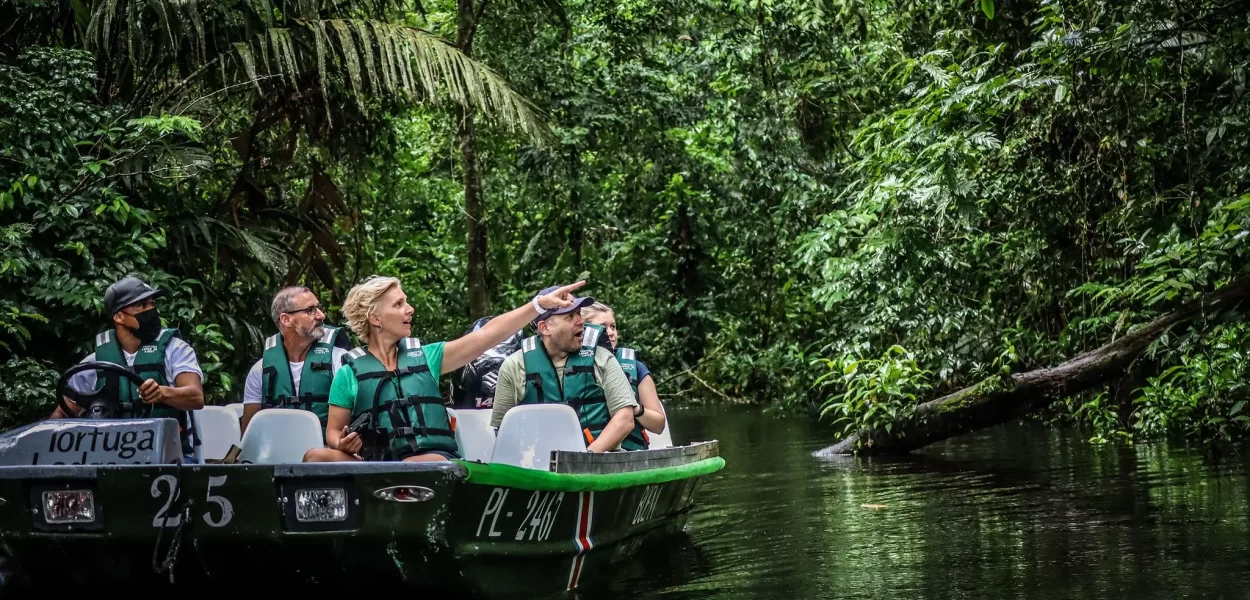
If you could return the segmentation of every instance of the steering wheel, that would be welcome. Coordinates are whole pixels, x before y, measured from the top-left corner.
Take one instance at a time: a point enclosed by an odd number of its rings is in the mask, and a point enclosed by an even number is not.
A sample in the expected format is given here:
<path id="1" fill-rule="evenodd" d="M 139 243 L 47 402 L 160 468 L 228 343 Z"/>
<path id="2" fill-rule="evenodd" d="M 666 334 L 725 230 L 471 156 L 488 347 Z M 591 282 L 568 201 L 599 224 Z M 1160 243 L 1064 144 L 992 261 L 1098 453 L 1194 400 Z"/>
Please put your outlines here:
<path id="1" fill-rule="evenodd" d="M 123 377 L 138 386 L 142 385 L 145 380 L 125 367 L 110 362 L 90 361 L 77 364 L 63 373 L 58 381 L 56 389 L 57 395 L 56 400 L 62 412 L 68 417 L 72 417 L 75 413 L 65 402 L 66 397 L 70 398 L 75 404 L 84 409 L 84 413 L 77 418 L 100 420 L 113 418 L 117 415 L 119 407 L 117 392 L 105 383 L 99 390 L 92 392 L 79 392 L 68 385 L 70 378 L 77 373 L 90 370 L 111 372 Z"/>

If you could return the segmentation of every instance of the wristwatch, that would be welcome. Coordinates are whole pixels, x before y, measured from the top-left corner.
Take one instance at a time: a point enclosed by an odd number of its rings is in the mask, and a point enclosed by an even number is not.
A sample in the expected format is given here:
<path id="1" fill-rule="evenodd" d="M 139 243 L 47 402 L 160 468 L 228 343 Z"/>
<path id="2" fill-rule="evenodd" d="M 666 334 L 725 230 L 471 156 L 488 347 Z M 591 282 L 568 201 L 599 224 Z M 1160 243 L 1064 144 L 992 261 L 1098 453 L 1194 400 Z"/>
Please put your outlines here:
<path id="1" fill-rule="evenodd" d="M 542 315 L 545 311 L 540 305 L 538 301 L 539 297 L 536 295 L 533 299 L 531 303 L 538 315 Z"/>
<path id="2" fill-rule="evenodd" d="M 635 418 L 642 416 L 645 411 L 645 409 L 642 404 L 638 404 L 636 409 L 634 413 Z"/>

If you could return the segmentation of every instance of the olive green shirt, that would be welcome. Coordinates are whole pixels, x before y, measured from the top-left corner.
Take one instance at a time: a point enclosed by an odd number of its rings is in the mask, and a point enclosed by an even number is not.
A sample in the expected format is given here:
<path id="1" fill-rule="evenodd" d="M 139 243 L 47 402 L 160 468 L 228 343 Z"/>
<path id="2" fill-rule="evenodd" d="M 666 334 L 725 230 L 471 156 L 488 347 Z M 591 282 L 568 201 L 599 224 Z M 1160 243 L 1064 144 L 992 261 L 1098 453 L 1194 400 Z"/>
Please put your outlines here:
<path id="1" fill-rule="evenodd" d="M 627 377 L 613 353 L 602 347 L 596 347 L 593 372 L 595 380 L 604 390 L 609 413 L 614 414 L 618 409 L 628 408 L 632 411 L 638 405 Z M 506 412 L 515 406 L 519 405 L 524 398 L 526 386 L 523 351 L 517 351 L 508 357 L 501 366 L 494 399 L 491 426 L 498 428 Z M 565 359 L 552 361 L 559 381 L 563 384 Z"/>

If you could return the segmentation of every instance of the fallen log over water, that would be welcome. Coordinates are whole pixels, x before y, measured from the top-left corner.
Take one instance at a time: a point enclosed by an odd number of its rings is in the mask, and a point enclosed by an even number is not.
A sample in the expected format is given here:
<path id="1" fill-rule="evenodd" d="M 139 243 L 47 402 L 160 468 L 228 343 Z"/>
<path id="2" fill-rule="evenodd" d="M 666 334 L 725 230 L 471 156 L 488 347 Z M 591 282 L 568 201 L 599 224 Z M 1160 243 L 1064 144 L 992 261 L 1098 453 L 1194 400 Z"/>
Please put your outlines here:
<path id="1" fill-rule="evenodd" d="M 1055 401 L 1109 382 L 1121 376 L 1137 357 L 1157 338 L 1174 327 L 1186 324 L 1204 314 L 1209 318 L 1221 312 L 1241 310 L 1239 304 L 1250 297 L 1250 276 L 1242 276 L 1217 291 L 1211 292 L 1160 317 L 1132 333 L 1050 368 L 992 377 L 950 394 L 918 405 L 909 419 L 893 426 L 891 434 L 879 429 L 863 430 L 826 449 L 825 454 L 875 454 L 904 453 L 945 439 L 1007 422 L 1048 406 Z"/>

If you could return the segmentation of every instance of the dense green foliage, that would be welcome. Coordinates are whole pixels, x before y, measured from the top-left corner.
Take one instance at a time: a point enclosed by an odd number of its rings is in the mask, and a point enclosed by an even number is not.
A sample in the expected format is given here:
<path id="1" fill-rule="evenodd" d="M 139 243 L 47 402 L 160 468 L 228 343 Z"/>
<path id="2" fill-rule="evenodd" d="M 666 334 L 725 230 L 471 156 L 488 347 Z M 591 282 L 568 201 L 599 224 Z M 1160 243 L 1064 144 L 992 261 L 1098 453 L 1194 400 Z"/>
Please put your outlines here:
<path id="1" fill-rule="evenodd" d="M 1209 5 L 1139 2 L 1127 4 L 1041 5 L 1027 11 L 1001 9 L 992 25 L 934 31 L 923 51 L 893 62 L 880 75 L 902 97 L 854 132 L 838 201 L 804 245 L 804 261 L 821 271 L 816 297 L 847 321 L 847 352 L 875 355 L 886 340 L 911 347 L 947 389 L 1004 367 L 1022 369 L 1046 365 L 1108 341 L 1201 291 L 1212 289 L 1245 270 L 1244 229 L 1247 223 L 1244 86 L 1247 62 L 1246 14 Z M 1059 411 L 1094 426 L 1095 439 L 1179 431 L 1205 440 L 1241 437 L 1248 424 L 1236 365 L 1247 342 L 1242 324 L 1206 322 L 1160 341 L 1122 383 L 1105 392 L 1069 400 Z"/>
<path id="2" fill-rule="evenodd" d="M 480 3 L 471 60 L 436 40 L 457 38 L 457 4 L 207 2 L 177 5 L 196 16 L 164 22 L 155 1 L 122 28 L 121 3 L 21 2 L 0 12 L 46 24 L 0 37 L 0 130 L 6 141 L 0 167 L 0 282 L 5 384 L 72 364 L 101 324 L 100 295 L 109 280 L 133 270 L 178 291 L 162 312 L 190 338 L 211 370 L 210 399 L 237 399 L 242 372 L 258 354 L 269 296 L 284 283 L 307 281 L 336 306 L 351 283 L 374 271 L 400 276 L 417 311 L 415 332 L 427 339 L 456 337 L 469 325 L 464 192 L 454 101 L 466 100 L 491 119 L 474 134 L 488 241 L 486 284 L 495 312 L 516 306 L 547 285 L 586 277 L 589 293 L 616 307 L 624 339 L 656 370 L 662 396 L 756 402 L 822 413 L 840 429 L 898 419 L 916 402 L 997 372 L 1040 367 L 1093 348 L 1246 270 L 1245 227 L 1249 219 L 1246 78 L 1250 57 L 1246 11 L 1206 2 L 908 2 L 843 0 L 562 2 L 562 12 L 520 3 Z M 1097 440 L 1181 433 L 1207 441 L 1242 438 L 1250 421 L 1242 365 L 1250 328 L 1223 316 L 1163 338 L 1116 386 L 1064 401 L 1049 416 L 1088 424 Z M 27 384 L 9 389 L 8 423 L 50 411 L 49 395 Z"/>

